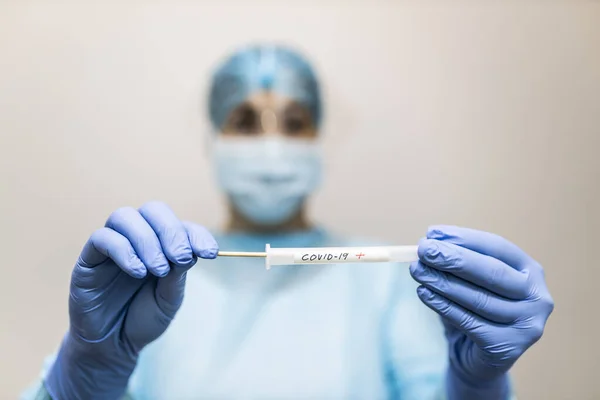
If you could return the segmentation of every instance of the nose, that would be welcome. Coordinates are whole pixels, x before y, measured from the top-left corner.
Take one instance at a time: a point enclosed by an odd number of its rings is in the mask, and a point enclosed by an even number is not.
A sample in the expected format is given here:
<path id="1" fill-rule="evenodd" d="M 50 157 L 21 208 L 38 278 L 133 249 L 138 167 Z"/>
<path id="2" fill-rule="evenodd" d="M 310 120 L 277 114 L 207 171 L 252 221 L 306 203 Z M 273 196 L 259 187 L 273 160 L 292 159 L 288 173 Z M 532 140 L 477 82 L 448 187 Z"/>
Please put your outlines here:
<path id="1" fill-rule="evenodd" d="M 260 118 L 261 123 L 263 132 L 271 134 L 277 132 L 278 124 L 277 116 L 273 110 L 267 109 L 262 111 Z"/>

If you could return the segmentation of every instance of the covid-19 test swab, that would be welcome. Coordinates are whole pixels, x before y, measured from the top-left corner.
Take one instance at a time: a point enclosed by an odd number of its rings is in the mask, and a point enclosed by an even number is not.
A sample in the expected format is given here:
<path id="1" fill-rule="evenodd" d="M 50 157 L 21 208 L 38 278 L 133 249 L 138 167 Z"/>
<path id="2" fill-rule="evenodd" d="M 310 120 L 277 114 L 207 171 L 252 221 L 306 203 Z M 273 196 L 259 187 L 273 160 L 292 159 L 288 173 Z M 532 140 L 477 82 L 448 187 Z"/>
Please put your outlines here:
<path id="1" fill-rule="evenodd" d="M 417 246 L 381 246 L 359 247 L 326 247 L 304 248 L 272 248 L 267 244 L 264 252 L 247 252 L 219 251 L 217 256 L 234 257 L 254 257 L 265 258 L 265 265 L 267 270 L 276 265 L 315 264 L 323 264 L 373 262 L 387 262 L 408 263 L 418 259 L 417 252 Z"/>

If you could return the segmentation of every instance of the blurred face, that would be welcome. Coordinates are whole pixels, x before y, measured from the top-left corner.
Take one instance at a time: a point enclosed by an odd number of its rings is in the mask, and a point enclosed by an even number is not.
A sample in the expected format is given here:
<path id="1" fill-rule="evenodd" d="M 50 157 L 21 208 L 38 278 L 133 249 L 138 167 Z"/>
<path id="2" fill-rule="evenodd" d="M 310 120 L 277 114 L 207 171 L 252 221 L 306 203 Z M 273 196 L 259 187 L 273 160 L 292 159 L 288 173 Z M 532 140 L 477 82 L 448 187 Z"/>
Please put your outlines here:
<path id="1" fill-rule="evenodd" d="M 271 227 L 284 224 L 298 214 L 306 199 L 319 185 L 321 176 L 321 160 L 315 125 L 309 111 L 298 103 L 273 93 L 261 92 L 249 98 L 230 112 L 216 140 L 214 149 L 217 177 L 220 185 L 228 196 L 231 204 L 238 213 L 256 225 Z"/>
<path id="2" fill-rule="evenodd" d="M 249 98 L 233 110 L 226 120 L 222 130 L 222 135 L 229 137 L 258 137 L 266 135 L 279 135 L 283 138 L 298 139 L 313 139 L 317 138 L 317 132 L 312 118 L 309 111 L 299 103 L 274 93 L 266 92 L 260 92 Z"/>

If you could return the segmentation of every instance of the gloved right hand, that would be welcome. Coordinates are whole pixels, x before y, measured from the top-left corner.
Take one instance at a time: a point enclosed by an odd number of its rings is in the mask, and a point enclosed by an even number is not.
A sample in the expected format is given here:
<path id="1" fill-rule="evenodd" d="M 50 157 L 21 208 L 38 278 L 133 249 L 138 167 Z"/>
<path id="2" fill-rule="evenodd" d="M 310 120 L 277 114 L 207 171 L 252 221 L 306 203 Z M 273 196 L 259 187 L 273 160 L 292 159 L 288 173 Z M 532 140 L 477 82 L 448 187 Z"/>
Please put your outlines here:
<path id="1" fill-rule="evenodd" d="M 110 216 L 104 228 L 97 230 L 86 243 L 72 272 L 69 303 L 70 328 L 65 336 L 55 362 L 44 384 L 53 400 L 96 399 L 118 399 L 124 394 L 129 378 L 135 367 L 140 350 L 161 335 L 169 325 L 182 303 L 187 272 L 196 262 L 198 257 L 208 259 L 216 258 L 218 246 L 214 238 L 205 228 L 191 223 L 181 222 L 165 204 L 151 201 L 139 209 L 121 208 Z"/>

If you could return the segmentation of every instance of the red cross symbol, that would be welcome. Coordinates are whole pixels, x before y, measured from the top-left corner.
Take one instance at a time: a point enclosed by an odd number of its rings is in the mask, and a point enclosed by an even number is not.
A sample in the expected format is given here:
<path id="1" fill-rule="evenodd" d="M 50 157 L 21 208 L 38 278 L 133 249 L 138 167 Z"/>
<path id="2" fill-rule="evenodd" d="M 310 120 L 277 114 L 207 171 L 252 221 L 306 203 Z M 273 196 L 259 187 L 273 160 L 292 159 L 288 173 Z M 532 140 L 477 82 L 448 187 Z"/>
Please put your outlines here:
<path id="1" fill-rule="evenodd" d="M 364 255 L 361 251 L 361 253 L 356 255 L 358 258 L 360 260 L 362 256 L 365 256 L 365 253 Z"/>

